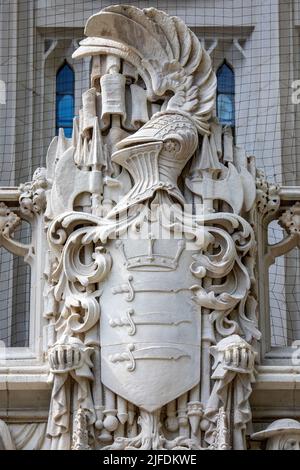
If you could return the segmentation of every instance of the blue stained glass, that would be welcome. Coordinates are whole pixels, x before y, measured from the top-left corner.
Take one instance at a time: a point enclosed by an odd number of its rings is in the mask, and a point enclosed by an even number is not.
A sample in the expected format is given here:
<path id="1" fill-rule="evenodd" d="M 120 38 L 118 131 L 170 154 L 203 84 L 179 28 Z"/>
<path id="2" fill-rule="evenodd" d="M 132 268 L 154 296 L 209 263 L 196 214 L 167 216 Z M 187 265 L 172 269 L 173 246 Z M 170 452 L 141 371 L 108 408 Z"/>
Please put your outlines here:
<path id="1" fill-rule="evenodd" d="M 222 124 L 227 125 L 234 127 L 235 125 L 235 81 L 234 72 L 228 64 L 225 61 L 218 70 L 217 73 L 217 113 L 219 120 Z"/>
<path id="2" fill-rule="evenodd" d="M 58 72 L 56 78 L 56 134 L 58 134 L 59 128 L 63 128 L 66 137 L 71 137 L 72 133 L 72 129 L 74 113 L 74 73 L 72 68 L 65 62 Z"/>
<path id="3" fill-rule="evenodd" d="M 217 112 L 219 119 L 222 124 L 226 124 L 233 127 L 235 118 L 234 115 L 234 105 L 233 101 L 234 97 L 233 95 L 219 94 L 217 98 Z"/>
<path id="4" fill-rule="evenodd" d="M 57 97 L 57 114 L 59 118 L 59 123 L 62 125 L 59 127 L 64 127 L 68 125 L 72 122 L 73 118 L 74 97 L 71 95 L 61 95 Z"/>

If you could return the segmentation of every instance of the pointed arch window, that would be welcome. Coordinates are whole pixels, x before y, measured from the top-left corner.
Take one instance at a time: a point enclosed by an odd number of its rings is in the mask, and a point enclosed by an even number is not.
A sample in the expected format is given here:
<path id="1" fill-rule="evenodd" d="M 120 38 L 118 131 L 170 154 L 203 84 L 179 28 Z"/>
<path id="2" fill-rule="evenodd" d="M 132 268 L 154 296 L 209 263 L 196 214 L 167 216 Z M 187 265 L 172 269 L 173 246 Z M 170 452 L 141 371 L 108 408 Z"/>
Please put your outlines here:
<path id="1" fill-rule="evenodd" d="M 73 120 L 74 114 L 74 72 L 71 66 L 65 61 L 63 65 L 59 69 L 56 76 L 56 134 L 58 135 L 59 128 L 63 128 L 66 137 L 71 137 L 72 133 Z"/>
<path id="2" fill-rule="evenodd" d="M 233 128 L 235 127 L 235 80 L 234 71 L 226 61 L 219 67 L 217 73 L 217 115 L 221 124 L 229 126 Z"/>

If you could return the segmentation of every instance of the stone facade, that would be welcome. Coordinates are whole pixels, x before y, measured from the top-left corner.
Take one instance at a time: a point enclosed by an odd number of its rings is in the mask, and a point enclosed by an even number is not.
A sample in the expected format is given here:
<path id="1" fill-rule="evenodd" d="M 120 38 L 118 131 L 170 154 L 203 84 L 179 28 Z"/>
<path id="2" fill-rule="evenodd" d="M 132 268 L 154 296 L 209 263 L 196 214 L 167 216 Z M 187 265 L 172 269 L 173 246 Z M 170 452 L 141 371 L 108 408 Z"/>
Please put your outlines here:
<path id="1" fill-rule="evenodd" d="M 292 88 L 280 86 L 298 72 L 292 58 L 287 71 L 283 52 L 297 43 L 298 2 L 229 2 L 230 6 L 188 1 L 181 10 L 174 2 L 159 2 L 159 11 L 144 1 L 109 7 L 103 2 L 85 2 L 84 7 L 66 11 L 58 1 L 25 2 L 3 2 L 4 13 L 16 32 L 15 42 L 9 40 L 11 29 L 2 24 L 1 37 L 11 61 L 2 66 L 6 92 L 5 106 L 0 104 L 1 117 L 13 132 L 4 135 L 3 184 L 0 194 L 0 247 L 26 261 L 31 267 L 30 341 L 25 348 L 5 348 L 0 366 L 0 446 L 7 449 L 247 449 L 256 447 L 298 449 L 298 352 L 288 347 L 272 348 L 270 325 L 269 269 L 278 258 L 299 247 L 299 184 L 297 178 L 297 111 L 290 111 Z M 55 75 L 63 57 L 75 66 L 75 108 L 80 110 L 73 123 L 72 139 L 61 132 L 50 142 L 55 132 Z M 215 107 L 217 91 L 216 70 L 225 58 L 235 69 L 237 89 L 235 143 L 231 131 L 217 122 Z M 268 225 L 278 220 L 285 235 L 278 244 L 268 238 Z M 31 226 L 31 238 L 26 243 L 13 235 L 23 220 Z M 22 128 L 16 123 L 24 108 L 28 117 Z M 294 265 L 287 262 L 282 272 L 284 277 Z M 19 78 L 13 83 L 7 79 L 11 73 Z M 26 49 L 27 61 L 17 62 Z M 268 14 L 270 21 L 265 23 L 262 13 Z M 7 155 L 15 162 L 11 169 Z M 83 23 L 87 20 L 83 41 Z"/>

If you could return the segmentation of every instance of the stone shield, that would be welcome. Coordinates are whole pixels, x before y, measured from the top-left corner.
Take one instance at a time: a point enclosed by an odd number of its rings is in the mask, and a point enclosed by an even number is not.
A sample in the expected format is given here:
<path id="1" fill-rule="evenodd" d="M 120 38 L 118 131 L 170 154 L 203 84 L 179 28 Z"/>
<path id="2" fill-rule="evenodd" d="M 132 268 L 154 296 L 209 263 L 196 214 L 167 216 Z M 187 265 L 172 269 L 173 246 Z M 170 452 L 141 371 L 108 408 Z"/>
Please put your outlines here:
<path id="1" fill-rule="evenodd" d="M 113 260 L 112 270 L 107 280 L 100 300 L 101 308 L 101 379 L 103 384 L 118 395 L 146 411 L 152 412 L 194 387 L 200 381 L 201 311 L 193 300 L 192 286 L 196 285 L 190 269 L 193 252 L 187 251 L 183 240 L 142 240 L 131 243 L 119 240 L 110 243 L 109 250 Z"/>

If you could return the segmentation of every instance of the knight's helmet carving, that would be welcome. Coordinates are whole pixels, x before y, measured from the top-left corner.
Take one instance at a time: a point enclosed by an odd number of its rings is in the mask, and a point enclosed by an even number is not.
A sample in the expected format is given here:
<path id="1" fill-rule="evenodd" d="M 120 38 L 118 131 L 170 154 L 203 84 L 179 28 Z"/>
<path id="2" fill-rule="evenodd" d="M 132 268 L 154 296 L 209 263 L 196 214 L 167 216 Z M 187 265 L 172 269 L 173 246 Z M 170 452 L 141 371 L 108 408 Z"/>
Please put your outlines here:
<path id="1" fill-rule="evenodd" d="M 184 166 L 194 153 L 198 144 L 198 133 L 203 135 L 209 133 L 209 121 L 215 100 L 216 78 L 212 70 L 210 58 L 193 32 L 189 30 L 179 18 L 168 16 L 164 13 L 151 8 L 139 13 L 135 7 L 123 6 L 112 6 L 91 17 L 86 24 L 85 34 L 89 37 L 81 42 L 78 50 L 74 53 L 73 57 L 81 57 L 87 55 L 111 54 L 115 57 L 124 59 L 134 67 L 136 74 L 144 81 L 147 97 L 151 102 L 164 101 L 161 110 L 153 115 L 139 130 L 116 143 L 112 160 L 127 169 L 136 183 L 126 198 L 127 205 L 144 200 L 158 189 L 165 189 L 180 201 L 185 202 L 177 186 L 177 180 Z M 119 71 L 118 61 L 117 65 L 105 68 L 110 72 L 101 76 L 101 67 L 93 76 L 93 84 L 99 83 L 99 90 L 106 99 L 110 96 L 106 89 L 114 83 L 124 83 L 124 76 Z M 106 101 L 102 110 L 102 117 L 109 109 L 109 105 Z M 114 96 L 110 98 L 115 102 L 118 97 Z M 122 101 L 122 93 L 119 92 L 119 100 Z M 141 191 L 141 177 L 143 182 Z"/>
<path id="2" fill-rule="evenodd" d="M 227 322 L 227 316 L 248 294 L 251 284 L 248 270 L 242 259 L 254 247 L 253 231 L 245 219 L 233 213 L 184 214 L 185 196 L 178 182 L 184 168 L 205 139 L 207 149 L 216 91 L 216 80 L 210 58 L 193 32 L 179 19 L 152 8 L 143 10 L 130 6 L 110 6 L 90 18 L 85 29 L 86 37 L 72 57 L 93 56 L 91 88 L 83 94 L 83 107 L 74 123 L 72 141 L 65 140 L 60 136 L 48 151 L 48 174 L 52 179 L 47 208 L 48 238 L 51 255 L 48 279 L 48 294 L 58 306 L 55 315 L 55 336 L 48 353 L 54 383 L 48 425 L 48 434 L 55 446 L 64 448 L 67 433 L 73 434 L 73 448 L 88 448 L 93 437 L 92 447 L 162 449 L 201 449 L 204 437 L 209 448 L 227 448 L 227 420 L 232 415 L 219 402 L 218 388 L 227 387 L 237 374 L 246 373 L 245 385 L 252 380 L 253 356 L 251 346 L 237 336 L 228 345 L 237 352 L 243 348 L 243 364 L 239 367 L 224 366 L 225 351 L 214 374 L 217 384 L 210 402 L 211 368 L 209 346 L 223 338 L 243 330 L 235 319 Z M 77 428 L 72 429 L 66 395 L 67 374 L 80 386 L 74 388 L 72 400 L 77 406 Z M 249 319 L 245 336 L 249 341 L 257 332 Z M 150 231 L 143 232 L 143 224 L 154 221 Z M 66 185 L 66 177 L 74 179 L 74 188 Z M 239 391 L 237 401 L 245 396 Z M 158 205 L 162 212 L 151 210 Z M 208 322 L 209 308 L 213 313 Z"/>
<path id="3" fill-rule="evenodd" d="M 133 178 L 135 183 L 132 189 L 126 197 L 126 205 L 129 206 L 136 202 L 141 202 L 150 197 L 158 190 L 162 190 L 166 191 L 177 200 L 184 204 L 184 199 L 177 185 L 177 181 L 184 167 L 195 151 L 198 143 L 198 137 L 196 127 L 190 118 L 177 112 L 168 111 L 156 114 L 152 117 L 150 121 L 146 124 L 134 134 L 126 138 L 116 145 L 121 149 L 112 155 L 112 160 L 127 169 Z M 141 179 L 143 183 L 143 188 L 141 191 Z M 118 210 L 117 206 L 114 210 L 114 213 Z"/>

